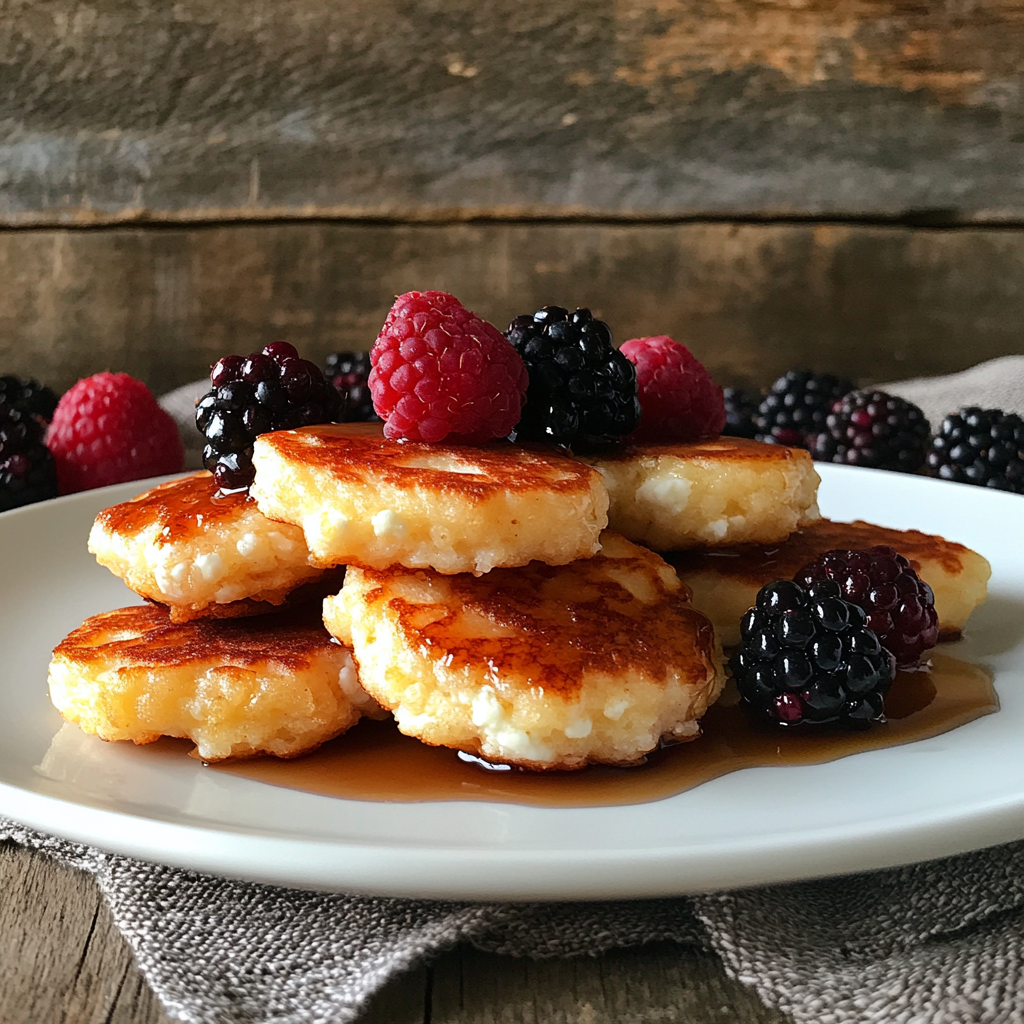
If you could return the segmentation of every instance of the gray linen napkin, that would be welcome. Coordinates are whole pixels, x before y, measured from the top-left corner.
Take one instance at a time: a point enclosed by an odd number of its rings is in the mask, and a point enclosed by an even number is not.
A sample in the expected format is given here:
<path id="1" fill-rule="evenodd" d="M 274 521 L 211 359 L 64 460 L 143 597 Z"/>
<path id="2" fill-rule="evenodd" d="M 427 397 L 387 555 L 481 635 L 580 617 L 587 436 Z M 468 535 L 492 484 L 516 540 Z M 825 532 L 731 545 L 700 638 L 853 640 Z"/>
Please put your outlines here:
<path id="1" fill-rule="evenodd" d="M 172 1016 L 193 1024 L 339 1024 L 357 1017 L 373 993 L 392 978 L 462 940 L 502 954 L 538 957 L 596 954 L 614 947 L 668 939 L 716 950 L 731 975 L 754 988 L 765 1003 L 790 1014 L 798 1024 L 1024 1024 L 1024 842 L 903 868 L 817 881 L 675 899 L 572 904 L 479 904 L 361 897 L 305 892 L 227 880 L 133 860 L 49 837 L 0 819 L 0 839 L 24 843 L 94 875 L 149 984 Z M 991 361 L 955 377 L 886 386 L 922 405 L 935 419 L 968 403 L 1024 411 L 1024 356 Z M 189 385 L 163 399 L 192 442 L 191 407 L 205 386 Z"/>

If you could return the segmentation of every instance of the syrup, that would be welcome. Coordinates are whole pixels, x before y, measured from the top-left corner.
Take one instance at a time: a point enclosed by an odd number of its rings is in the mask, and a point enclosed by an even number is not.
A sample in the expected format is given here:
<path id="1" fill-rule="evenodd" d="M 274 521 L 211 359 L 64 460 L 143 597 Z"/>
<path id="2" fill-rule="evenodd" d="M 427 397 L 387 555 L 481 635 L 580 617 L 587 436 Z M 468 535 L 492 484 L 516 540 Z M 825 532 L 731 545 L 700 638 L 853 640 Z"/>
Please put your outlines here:
<path id="1" fill-rule="evenodd" d="M 759 723 L 743 708 L 725 698 L 711 708 L 702 721 L 702 735 L 698 740 L 665 748 L 650 755 L 644 765 L 631 768 L 594 766 L 575 772 L 538 773 L 513 770 L 490 771 L 449 749 L 430 747 L 399 733 L 393 724 L 366 720 L 311 755 L 292 761 L 264 759 L 219 764 L 214 769 L 281 787 L 346 799 L 391 802 L 470 800 L 559 807 L 624 805 L 665 798 L 742 768 L 821 764 L 859 752 L 892 747 L 938 735 L 998 710 L 999 705 L 989 671 L 947 655 L 933 653 L 930 671 L 899 672 L 886 699 L 887 722 L 861 732 L 783 730 Z"/>

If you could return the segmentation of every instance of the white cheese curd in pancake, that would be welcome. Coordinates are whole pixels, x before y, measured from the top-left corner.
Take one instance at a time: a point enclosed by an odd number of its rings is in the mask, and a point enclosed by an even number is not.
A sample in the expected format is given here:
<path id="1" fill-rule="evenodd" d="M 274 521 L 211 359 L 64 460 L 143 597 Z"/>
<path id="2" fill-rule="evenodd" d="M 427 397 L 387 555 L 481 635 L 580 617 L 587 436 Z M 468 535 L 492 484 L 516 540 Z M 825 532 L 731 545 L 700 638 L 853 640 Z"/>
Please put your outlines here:
<path id="1" fill-rule="evenodd" d="M 364 713 L 378 718 L 384 713 L 359 686 L 350 650 L 332 639 L 321 623 L 319 604 L 298 611 L 245 619 L 203 619 L 177 624 L 171 622 L 165 609 L 153 606 L 134 606 L 93 616 L 56 647 L 49 672 L 50 698 L 63 717 L 105 740 L 127 740 L 143 745 L 164 736 L 191 738 L 201 759 L 209 761 L 269 754 L 279 757 L 298 757 L 351 727 Z"/>
<path id="2" fill-rule="evenodd" d="M 383 568 L 393 565 L 433 569 L 443 573 L 485 573 L 497 566 L 522 566 L 534 559 L 558 565 L 595 554 L 607 517 L 608 496 L 597 472 L 554 451 L 499 442 L 477 447 L 386 440 L 377 424 L 333 424 L 265 434 L 254 443 L 256 478 L 251 492 L 263 514 L 302 528 L 314 562 L 323 566 L 348 565 Z"/>
<path id="3" fill-rule="evenodd" d="M 632 541 L 663 551 L 695 547 L 783 541 L 792 531 L 819 518 L 816 497 L 820 480 L 807 451 L 727 437 L 698 442 L 633 445 L 628 444 L 594 456 L 578 456 L 600 472 L 610 495 L 609 527 Z"/>
<path id="4" fill-rule="evenodd" d="M 452 747 L 492 760 L 534 769 L 576 769 L 589 763 L 634 764 L 663 740 L 687 740 L 699 736 L 699 720 L 721 689 L 723 678 L 718 650 L 709 621 L 689 604 L 689 593 L 662 558 L 606 531 L 598 555 L 556 568 L 536 561 L 525 567 L 496 569 L 482 576 L 445 576 L 429 570 L 350 568 L 342 592 L 324 603 L 324 624 L 344 643 L 352 645 L 363 687 L 394 714 L 400 731 L 431 744 Z"/>
<path id="5" fill-rule="evenodd" d="M 104 510 L 98 515 L 89 536 L 89 549 L 100 563 L 122 578 L 138 595 L 168 605 L 176 622 L 200 616 L 248 615 L 282 605 L 294 590 L 322 579 L 324 572 L 311 564 L 301 528 L 267 519 L 244 493 L 217 495 L 211 474 L 203 472 L 157 486 L 139 497 Z"/>

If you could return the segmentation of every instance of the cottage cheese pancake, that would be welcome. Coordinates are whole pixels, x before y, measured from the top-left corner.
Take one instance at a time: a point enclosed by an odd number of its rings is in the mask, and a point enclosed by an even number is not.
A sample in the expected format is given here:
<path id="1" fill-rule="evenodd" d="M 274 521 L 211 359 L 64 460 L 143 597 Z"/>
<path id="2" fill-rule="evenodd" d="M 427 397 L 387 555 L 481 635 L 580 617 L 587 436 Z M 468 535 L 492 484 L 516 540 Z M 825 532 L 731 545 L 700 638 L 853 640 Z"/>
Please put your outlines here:
<path id="1" fill-rule="evenodd" d="M 297 757 L 350 728 L 365 712 L 379 718 L 381 711 L 359 686 L 349 649 L 333 641 L 321 624 L 318 604 L 301 611 L 252 619 L 202 620 L 175 625 L 162 607 L 134 606 L 91 617 L 57 646 L 50 667 L 49 684 L 52 701 L 65 719 L 106 740 L 129 740 L 143 745 L 164 736 L 191 738 L 202 760 L 248 757 L 263 753 L 284 757 Z"/>
<path id="2" fill-rule="evenodd" d="M 958 640 L 972 610 L 985 600 L 991 567 L 985 558 L 963 545 L 914 530 L 898 531 L 863 522 L 838 523 L 823 519 L 801 529 L 781 544 L 739 546 L 734 548 L 684 551 L 665 555 L 693 591 L 693 603 L 712 619 L 716 632 L 727 647 L 739 644 L 739 619 L 753 604 L 759 588 L 778 579 L 788 579 L 827 551 L 835 549 L 853 550 L 886 544 L 908 559 L 916 572 L 933 589 L 941 640 Z"/>
<path id="3" fill-rule="evenodd" d="M 724 680 L 710 622 L 689 604 L 689 593 L 662 558 L 613 534 L 604 533 L 599 555 L 558 568 L 534 561 L 526 567 L 497 569 L 483 576 L 445 576 L 432 571 L 349 569 L 341 594 L 324 602 L 324 621 L 330 631 L 353 649 L 363 687 L 394 714 L 400 730 L 429 744 L 452 747 L 496 761 L 534 769 L 575 769 L 591 763 L 635 764 L 662 739 L 685 740 L 699 736 L 699 719 L 718 695 Z"/>
<path id="4" fill-rule="evenodd" d="M 302 527 L 314 563 L 325 566 L 350 564 L 381 569 L 393 565 L 434 569 L 443 573 L 485 573 L 497 566 L 520 566 L 536 559 L 556 566 L 596 553 L 606 520 L 608 496 L 597 472 L 553 451 L 498 442 L 476 447 L 385 440 L 378 424 L 337 424 L 264 434 L 255 443 L 256 480 L 251 492 L 264 515 Z"/>
<path id="5" fill-rule="evenodd" d="M 89 549 L 99 562 L 124 580 L 139 595 L 168 606 L 174 622 L 209 616 L 225 617 L 256 614 L 281 605 L 299 588 L 306 586 L 315 591 L 324 571 L 311 565 L 301 529 L 288 524 L 269 521 L 243 492 L 217 497 L 211 474 L 204 472 L 160 485 L 132 500 L 101 511 L 89 535 Z M 341 578 L 336 576 L 326 582 L 336 590 Z"/>
<path id="6" fill-rule="evenodd" d="M 743 543 L 771 543 L 783 540 L 794 530 L 819 518 L 816 496 L 820 480 L 807 451 L 725 436 L 707 441 L 623 446 L 610 452 L 583 458 L 599 471 L 610 494 L 609 527 L 631 540 L 662 551 Z"/>

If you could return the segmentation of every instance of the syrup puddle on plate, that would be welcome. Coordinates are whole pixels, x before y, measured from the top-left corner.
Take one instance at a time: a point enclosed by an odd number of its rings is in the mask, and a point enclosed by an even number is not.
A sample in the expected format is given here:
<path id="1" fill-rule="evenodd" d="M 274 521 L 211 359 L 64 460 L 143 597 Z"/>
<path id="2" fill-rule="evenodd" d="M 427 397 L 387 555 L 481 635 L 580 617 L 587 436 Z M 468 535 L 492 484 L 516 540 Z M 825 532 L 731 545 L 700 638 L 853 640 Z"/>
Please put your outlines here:
<path id="1" fill-rule="evenodd" d="M 492 771 L 461 760 L 454 750 L 428 746 L 399 733 L 393 723 L 364 720 L 344 735 L 303 758 L 283 761 L 270 758 L 217 764 L 211 769 L 286 788 L 346 799 L 381 802 L 472 800 L 563 807 L 622 805 L 649 802 L 680 793 L 710 780 L 744 768 L 821 764 L 863 751 L 888 748 L 935 736 L 999 710 L 990 672 L 944 654 L 933 654 L 931 671 L 899 672 L 886 699 L 887 722 L 864 731 L 810 731 L 777 729 L 755 721 L 743 707 L 719 702 L 705 714 L 700 739 L 657 751 L 641 766 L 629 768 L 594 766 L 573 772 Z"/>

